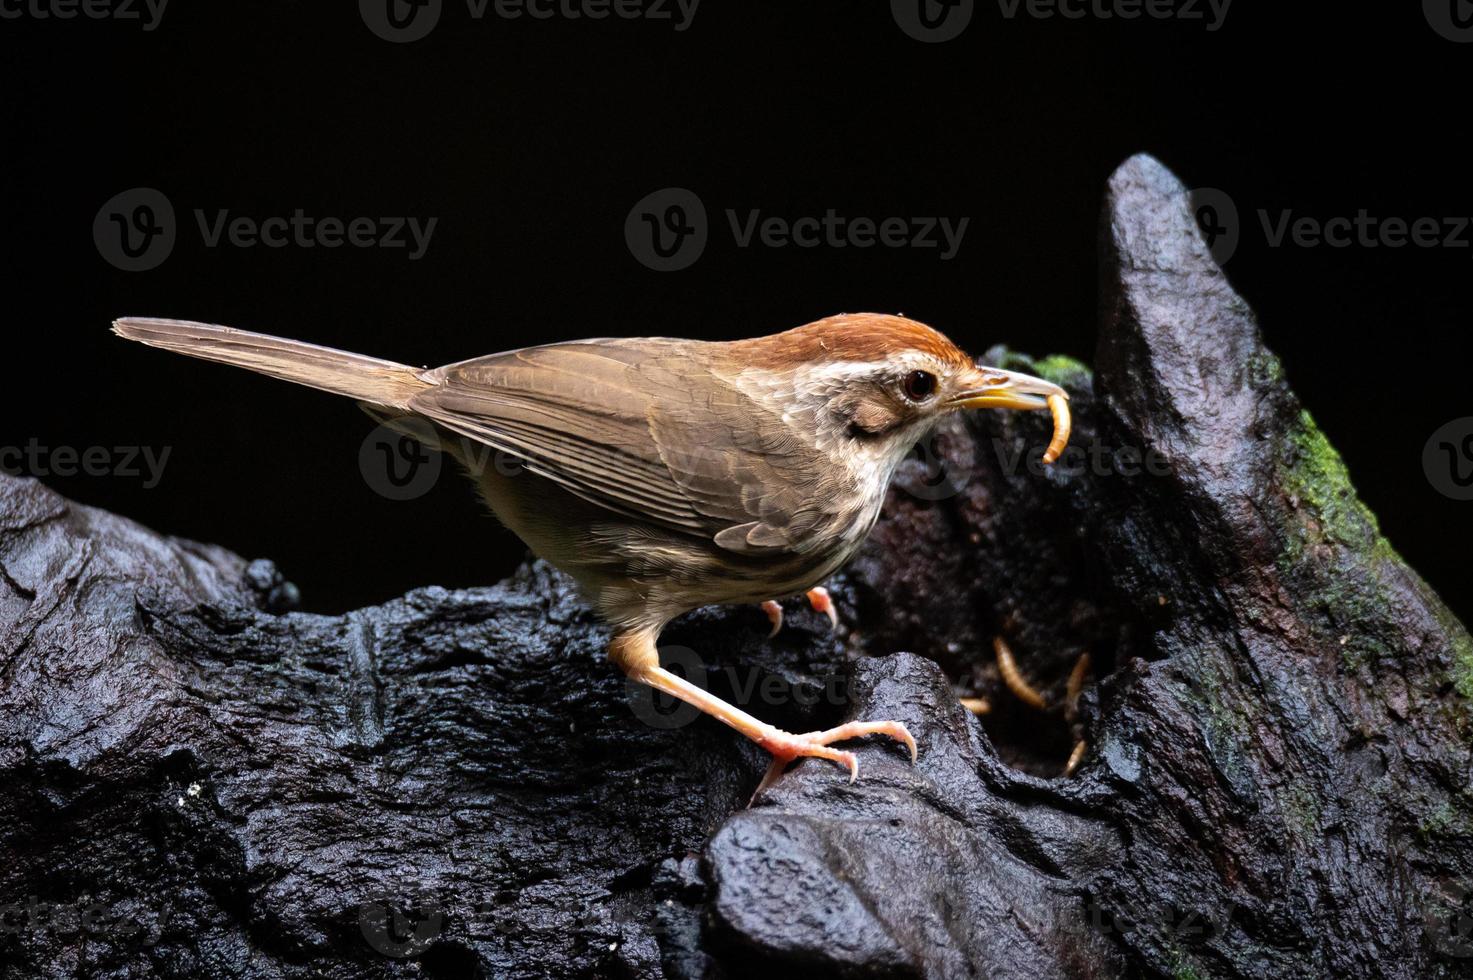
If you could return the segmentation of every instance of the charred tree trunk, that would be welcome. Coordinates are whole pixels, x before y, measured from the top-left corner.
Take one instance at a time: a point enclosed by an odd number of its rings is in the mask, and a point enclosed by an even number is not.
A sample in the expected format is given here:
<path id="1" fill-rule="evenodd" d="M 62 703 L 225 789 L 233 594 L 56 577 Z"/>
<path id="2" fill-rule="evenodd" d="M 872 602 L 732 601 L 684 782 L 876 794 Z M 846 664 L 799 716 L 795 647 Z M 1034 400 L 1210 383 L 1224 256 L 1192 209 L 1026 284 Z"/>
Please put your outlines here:
<path id="1" fill-rule="evenodd" d="M 289 612 L 294 593 L 269 564 L 156 534 L 123 519 L 65 501 L 36 482 L 0 476 L 0 945 L 6 976 L 332 976 L 855 976 L 1104 977 L 1465 976 L 1473 967 L 1473 641 L 1386 542 L 1198 235 L 1183 187 L 1153 159 L 1135 157 L 1111 178 L 1103 217 L 1101 335 L 1094 368 L 994 351 L 992 359 L 1046 374 L 1072 391 L 1076 453 L 1048 471 L 1036 465 L 1046 421 L 1005 415 L 952 425 L 903 474 L 865 555 L 835 587 L 849 632 L 833 637 L 806 612 L 773 642 L 757 609 L 704 609 L 668 629 L 665 654 L 772 721 L 807 729 L 851 717 L 897 717 L 919 738 L 919 764 L 879 741 L 862 746 L 860 782 L 821 762 L 801 763 L 749 809 L 746 801 L 766 761 L 730 731 L 632 691 L 603 660 L 604 635 L 561 577 L 534 563 L 497 587 L 456 592 L 432 587 L 340 618 Z M 990 646 L 1003 635 L 1049 708 L 1026 707 L 1003 684 Z M 959 689 L 994 705 L 980 723 L 956 702 Z M 1067 678 L 1088 651 L 1083 695 L 1071 705 Z M 1074 775 L 1060 775 L 1077 737 L 1088 747 Z"/>

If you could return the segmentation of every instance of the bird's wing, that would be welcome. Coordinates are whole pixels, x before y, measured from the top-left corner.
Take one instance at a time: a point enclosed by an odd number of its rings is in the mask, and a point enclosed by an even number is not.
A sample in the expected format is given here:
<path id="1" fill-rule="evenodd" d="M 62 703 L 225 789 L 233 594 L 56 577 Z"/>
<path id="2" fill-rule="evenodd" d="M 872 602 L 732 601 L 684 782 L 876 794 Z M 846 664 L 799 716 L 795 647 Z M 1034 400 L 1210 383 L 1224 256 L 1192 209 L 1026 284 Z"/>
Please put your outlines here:
<path id="1" fill-rule="evenodd" d="M 518 458 L 526 468 L 601 507 L 672 530 L 710 539 L 728 551 L 756 554 L 802 549 L 806 538 L 831 512 L 815 486 L 824 471 L 816 448 L 788 429 L 782 419 L 710 373 L 704 362 L 704 346 L 653 339 L 592 341 L 536 347 L 461 362 L 421 375 L 435 384 L 414 396 L 408 408 L 451 430 Z"/>

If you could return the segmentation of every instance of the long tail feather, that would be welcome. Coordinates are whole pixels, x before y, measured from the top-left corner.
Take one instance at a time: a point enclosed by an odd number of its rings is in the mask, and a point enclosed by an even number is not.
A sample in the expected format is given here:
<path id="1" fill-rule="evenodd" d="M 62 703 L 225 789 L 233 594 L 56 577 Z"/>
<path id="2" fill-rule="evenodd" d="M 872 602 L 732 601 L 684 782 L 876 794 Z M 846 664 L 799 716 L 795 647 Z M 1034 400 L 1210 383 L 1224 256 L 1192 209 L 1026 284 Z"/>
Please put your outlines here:
<path id="1" fill-rule="evenodd" d="M 422 378 L 420 368 L 292 340 L 205 323 L 151 318 L 124 318 L 114 321 L 113 332 L 125 338 L 202 359 L 220 362 L 373 404 L 404 409 L 410 398 L 433 384 Z"/>

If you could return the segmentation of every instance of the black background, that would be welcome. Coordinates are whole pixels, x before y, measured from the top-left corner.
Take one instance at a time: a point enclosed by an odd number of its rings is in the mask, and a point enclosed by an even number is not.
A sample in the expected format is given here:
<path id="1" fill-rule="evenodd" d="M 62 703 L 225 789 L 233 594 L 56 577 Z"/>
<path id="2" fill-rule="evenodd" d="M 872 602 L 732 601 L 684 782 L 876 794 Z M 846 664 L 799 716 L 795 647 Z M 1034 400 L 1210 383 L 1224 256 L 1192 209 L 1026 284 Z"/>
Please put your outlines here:
<path id="1" fill-rule="evenodd" d="M 523 552 L 450 471 L 419 500 L 390 502 L 369 489 L 357 453 L 372 424 L 347 400 L 125 343 L 106 332 L 111 318 L 129 313 L 204 319 L 428 365 L 559 338 L 649 334 L 725 339 L 771 332 L 844 310 L 902 311 L 937 326 L 975 354 L 995 343 L 1091 358 L 1094 343 L 1096 222 L 1104 179 L 1135 151 L 1155 153 L 1190 186 L 1222 188 L 1240 209 L 1241 242 L 1226 267 L 1392 542 L 1467 619 L 1473 611 L 1463 573 L 1473 506 L 1437 494 L 1422 471 L 1421 449 L 1438 425 L 1468 414 L 1472 249 L 1270 247 L 1256 212 L 1448 218 L 1473 214 L 1466 147 L 1473 47 L 1439 37 L 1417 3 L 1349 6 L 1236 0 L 1217 31 L 1195 22 L 1007 18 L 988 0 L 956 40 L 924 45 L 901 32 L 887 4 L 826 0 L 702 3 L 683 32 L 670 21 L 471 18 L 463 0 L 448 0 L 435 31 L 415 44 L 389 44 L 369 31 L 354 4 L 171 2 L 155 31 L 127 21 L 3 19 L 5 374 L 0 445 L 172 447 L 158 487 L 124 476 L 48 478 L 60 491 L 164 530 L 277 560 L 313 610 L 337 611 L 427 584 L 482 585 L 508 572 Z M 960 254 L 942 262 L 934 250 L 735 247 L 724 209 L 780 215 L 970 216 Z M 405 249 L 204 248 L 193 209 L 250 215 L 438 217 L 425 257 L 409 262 Z M 711 242 L 692 268 L 663 274 L 638 264 L 624 243 L 624 219 L 639 198 L 670 185 L 695 190 L 711 214 Z M 130 274 L 106 264 L 93 241 L 92 219 L 111 196 L 139 185 L 162 189 L 178 212 L 179 243 L 159 268 Z"/>

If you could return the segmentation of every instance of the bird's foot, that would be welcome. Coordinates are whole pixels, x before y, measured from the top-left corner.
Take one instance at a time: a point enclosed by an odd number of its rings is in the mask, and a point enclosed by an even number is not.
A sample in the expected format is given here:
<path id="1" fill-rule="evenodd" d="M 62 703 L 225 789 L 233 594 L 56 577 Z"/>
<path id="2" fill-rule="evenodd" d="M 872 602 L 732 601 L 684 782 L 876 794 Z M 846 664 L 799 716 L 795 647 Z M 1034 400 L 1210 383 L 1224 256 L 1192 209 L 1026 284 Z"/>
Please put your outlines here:
<path id="1" fill-rule="evenodd" d="M 826 758 L 849 769 L 851 784 L 857 779 L 859 768 L 858 758 L 852 753 L 831 748 L 829 744 L 872 734 L 884 734 L 901 742 L 909 749 L 912 764 L 917 760 L 916 742 L 903 724 L 893 721 L 870 722 L 852 722 L 824 731 L 799 734 L 792 734 L 775 729 L 757 738 L 757 743 L 773 755 L 773 760 L 753 795 L 753 799 L 772 784 L 794 759 L 805 757 Z"/>
<path id="2" fill-rule="evenodd" d="M 807 590 L 806 597 L 813 611 L 828 616 L 831 631 L 838 628 L 838 616 L 836 607 L 827 589 L 822 586 Z M 768 638 L 774 637 L 781 631 L 784 620 L 782 607 L 777 600 L 767 600 L 759 606 L 767 616 L 772 625 Z"/>

